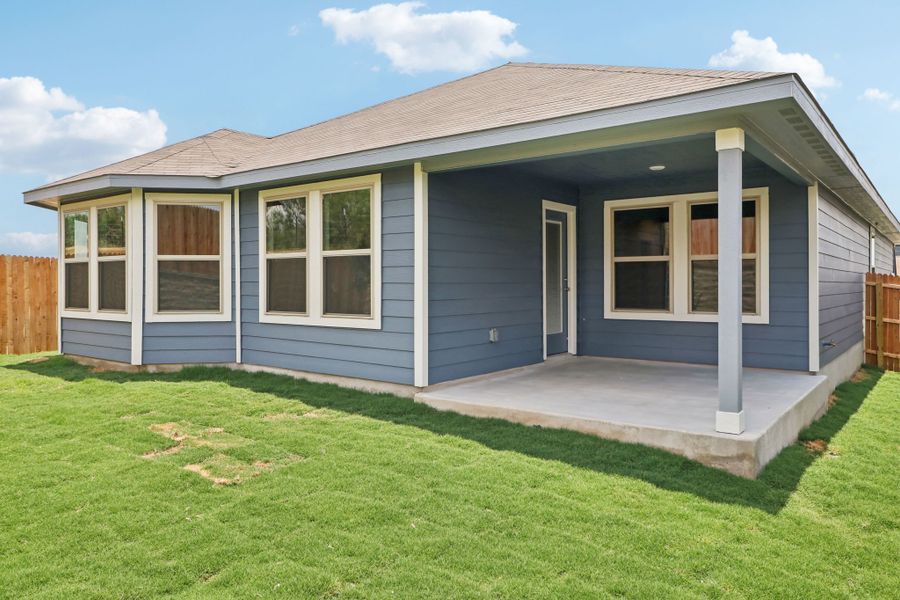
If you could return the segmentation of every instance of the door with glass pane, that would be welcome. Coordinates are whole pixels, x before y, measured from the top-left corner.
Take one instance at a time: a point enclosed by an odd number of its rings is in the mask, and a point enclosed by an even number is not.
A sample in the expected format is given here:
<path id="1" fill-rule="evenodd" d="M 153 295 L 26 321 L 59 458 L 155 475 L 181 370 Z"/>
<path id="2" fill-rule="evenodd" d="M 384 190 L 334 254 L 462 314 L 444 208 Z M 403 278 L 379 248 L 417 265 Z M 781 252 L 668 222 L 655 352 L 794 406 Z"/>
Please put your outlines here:
<path id="1" fill-rule="evenodd" d="M 544 292 L 546 348 L 548 356 L 566 352 L 568 348 L 568 298 L 569 290 L 567 254 L 568 256 L 567 215 L 561 212 L 545 210 L 544 229 Z"/>

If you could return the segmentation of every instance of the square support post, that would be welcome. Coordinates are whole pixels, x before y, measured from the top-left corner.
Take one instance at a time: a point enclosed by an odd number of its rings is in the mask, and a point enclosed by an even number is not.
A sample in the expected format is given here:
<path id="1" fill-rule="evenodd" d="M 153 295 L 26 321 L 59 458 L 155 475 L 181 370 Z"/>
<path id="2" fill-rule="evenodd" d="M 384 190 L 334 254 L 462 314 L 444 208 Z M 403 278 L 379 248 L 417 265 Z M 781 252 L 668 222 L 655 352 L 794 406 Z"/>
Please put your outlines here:
<path id="1" fill-rule="evenodd" d="M 739 434 L 746 428 L 742 402 L 742 206 L 743 201 L 742 156 L 744 149 L 744 131 L 739 128 L 716 130 L 716 148 L 718 155 L 718 383 L 719 407 L 716 416 L 716 432 Z"/>

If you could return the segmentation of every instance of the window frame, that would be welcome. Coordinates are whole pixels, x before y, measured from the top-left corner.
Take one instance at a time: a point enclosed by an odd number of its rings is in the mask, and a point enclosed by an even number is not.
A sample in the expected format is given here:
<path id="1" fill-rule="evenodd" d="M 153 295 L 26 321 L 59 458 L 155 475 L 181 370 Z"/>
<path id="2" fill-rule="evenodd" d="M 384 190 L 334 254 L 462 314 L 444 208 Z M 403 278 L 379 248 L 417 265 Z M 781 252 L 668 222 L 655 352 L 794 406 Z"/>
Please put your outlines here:
<path id="1" fill-rule="evenodd" d="M 231 216 L 232 196 L 227 194 L 156 192 L 145 194 L 148 214 L 147 219 L 146 232 L 148 255 L 146 266 L 147 272 L 147 301 L 148 308 L 144 322 L 232 322 L 232 225 Z M 157 206 L 162 205 L 211 205 L 220 204 L 219 234 L 220 246 L 218 255 L 158 255 L 157 250 Z M 158 262 L 163 261 L 212 261 L 219 260 L 220 292 L 219 310 L 215 311 L 192 310 L 188 311 L 170 311 L 158 312 Z"/>
<path id="2" fill-rule="evenodd" d="M 363 329 L 381 329 L 381 297 L 382 293 L 381 252 L 381 173 L 369 175 L 261 190 L 258 195 L 258 216 L 259 322 L 268 323 Z M 268 203 L 300 197 L 305 195 L 307 203 L 306 271 L 307 281 L 307 310 L 305 314 L 268 311 L 268 282 L 266 260 L 271 257 L 267 250 L 266 207 Z M 370 249 L 362 249 L 325 251 L 323 241 L 323 196 L 328 193 L 349 191 L 370 188 Z M 370 270 L 371 316 L 337 315 L 325 313 L 324 258 L 332 256 L 364 256 L 370 256 Z M 271 253 L 277 255 L 286 253 Z"/>
<path id="3" fill-rule="evenodd" d="M 668 263 L 669 295 L 668 309 L 664 311 L 649 309 L 613 309 L 617 313 L 631 313 L 644 315 L 665 314 L 673 314 L 675 301 L 674 296 L 674 230 L 675 222 L 674 209 L 671 203 L 661 202 L 649 202 L 645 204 L 616 206 L 611 209 L 609 214 L 610 234 L 614 237 L 610 240 L 609 255 L 612 263 L 609 267 L 611 275 L 611 284 L 609 306 L 615 301 L 615 280 L 614 273 L 616 264 L 630 262 L 634 263 L 661 262 Z M 616 212 L 620 210 L 637 210 L 663 208 L 668 209 L 669 225 L 670 230 L 668 253 L 664 255 L 644 255 L 615 257 L 614 219 Z"/>
<path id="4" fill-rule="evenodd" d="M 718 322 L 718 313 L 691 312 L 690 281 L 691 252 L 690 241 L 690 206 L 694 204 L 714 203 L 718 201 L 718 192 L 706 192 L 606 201 L 604 205 L 604 319 L 703 322 Z M 615 210 L 652 208 L 670 206 L 670 246 L 669 250 L 670 310 L 660 311 L 613 308 L 614 290 L 614 226 L 613 219 Z M 757 314 L 743 314 L 742 323 L 747 324 L 769 324 L 769 187 L 744 188 L 741 200 L 757 200 L 757 206 L 757 275 Z"/>
<path id="5" fill-rule="evenodd" d="M 63 204 L 58 211 L 58 310 L 60 318 L 118 321 L 127 322 L 131 320 L 132 260 L 133 252 L 131 194 L 120 194 L 91 200 Z M 125 210 L 125 254 L 120 256 L 100 258 L 97 209 L 122 206 Z M 125 261 L 125 310 L 99 309 L 100 292 L 99 263 L 109 261 Z M 65 217 L 67 213 L 88 211 L 88 257 L 84 259 L 66 259 L 65 254 Z M 72 263 L 88 263 L 88 309 L 70 308 L 65 306 L 66 291 L 65 286 L 65 265 Z"/>

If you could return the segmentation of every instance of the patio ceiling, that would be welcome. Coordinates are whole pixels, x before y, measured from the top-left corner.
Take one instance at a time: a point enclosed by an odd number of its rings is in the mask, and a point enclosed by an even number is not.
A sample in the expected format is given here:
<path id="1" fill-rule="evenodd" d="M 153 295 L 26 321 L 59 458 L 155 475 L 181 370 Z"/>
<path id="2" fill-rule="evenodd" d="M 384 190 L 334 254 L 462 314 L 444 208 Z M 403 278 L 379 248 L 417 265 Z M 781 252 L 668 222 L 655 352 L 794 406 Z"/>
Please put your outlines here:
<path id="1" fill-rule="evenodd" d="M 663 178 L 667 179 L 716 172 L 718 157 L 715 148 L 714 136 L 710 134 L 632 146 L 546 159 L 526 161 L 505 167 L 514 172 L 523 172 L 577 185 L 593 185 L 616 181 L 649 178 Z M 764 168 L 767 164 L 749 150 L 744 154 L 743 161 L 745 171 Z M 650 171 L 651 165 L 664 165 L 665 169 L 661 171 Z"/>

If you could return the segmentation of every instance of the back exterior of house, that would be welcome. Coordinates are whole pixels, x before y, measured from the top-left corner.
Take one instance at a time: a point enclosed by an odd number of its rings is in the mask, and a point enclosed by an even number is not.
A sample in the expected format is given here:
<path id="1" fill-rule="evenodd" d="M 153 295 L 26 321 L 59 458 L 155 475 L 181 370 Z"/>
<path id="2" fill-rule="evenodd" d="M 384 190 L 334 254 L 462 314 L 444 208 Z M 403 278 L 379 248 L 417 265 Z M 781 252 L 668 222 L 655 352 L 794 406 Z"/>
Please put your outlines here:
<path id="1" fill-rule="evenodd" d="M 558 354 L 717 364 L 727 342 L 741 366 L 846 376 L 862 362 L 864 273 L 893 271 L 899 224 L 796 75 L 559 65 L 508 65 L 273 139 L 225 130 L 27 192 L 25 201 L 59 210 L 61 351 L 66 354 L 133 365 L 237 364 L 408 386 L 412 389 L 538 363 Z M 726 314 L 734 314 L 737 340 L 722 342 Z M 547 102 L 528 106 L 522 91 L 539 88 Z M 730 312 L 719 315 L 719 295 L 727 299 Z"/>

